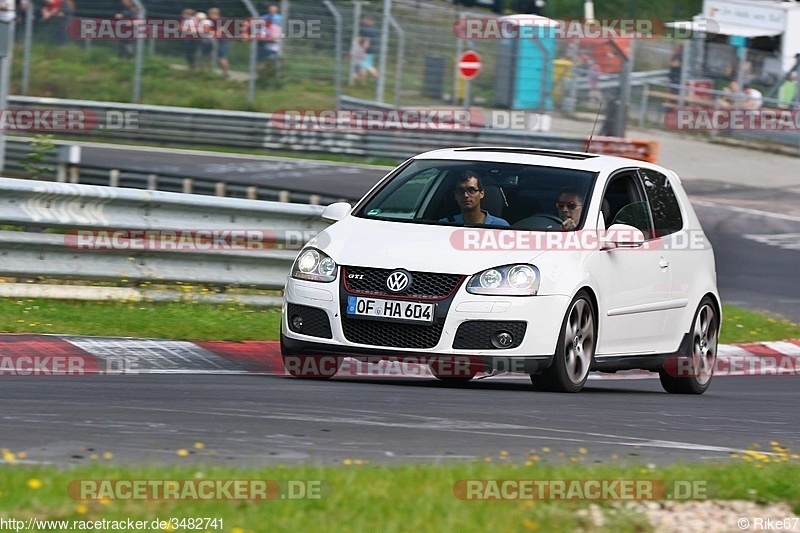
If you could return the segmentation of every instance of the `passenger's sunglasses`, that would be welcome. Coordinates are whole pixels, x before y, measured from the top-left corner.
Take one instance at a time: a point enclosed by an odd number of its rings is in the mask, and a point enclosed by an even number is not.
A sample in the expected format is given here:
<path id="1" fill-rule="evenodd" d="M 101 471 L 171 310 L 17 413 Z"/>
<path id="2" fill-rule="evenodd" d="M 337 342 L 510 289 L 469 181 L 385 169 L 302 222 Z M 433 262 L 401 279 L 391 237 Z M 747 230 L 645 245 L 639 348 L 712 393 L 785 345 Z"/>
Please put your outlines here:
<path id="1" fill-rule="evenodd" d="M 556 202 L 555 206 L 556 204 L 557 209 L 562 209 L 566 206 L 570 211 L 582 206 L 582 204 L 578 204 L 573 201 L 569 201 L 571 202 Z"/>
<path id="2" fill-rule="evenodd" d="M 482 189 L 471 187 L 466 188 L 456 187 L 455 190 L 455 194 L 458 195 L 462 195 L 466 193 L 471 196 L 476 194 L 482 190 Z"/>

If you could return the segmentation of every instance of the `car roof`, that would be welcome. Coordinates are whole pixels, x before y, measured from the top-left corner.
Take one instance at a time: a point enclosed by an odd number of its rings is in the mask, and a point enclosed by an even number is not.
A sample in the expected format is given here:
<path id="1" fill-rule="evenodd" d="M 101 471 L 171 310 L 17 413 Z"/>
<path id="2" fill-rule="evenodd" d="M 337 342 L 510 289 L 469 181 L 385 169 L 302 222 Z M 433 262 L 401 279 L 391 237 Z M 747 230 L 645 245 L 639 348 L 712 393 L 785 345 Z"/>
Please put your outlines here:
<path id="1" fill-rule="evenodd" d="M 440 149 L 426 152 L 415 156 L 415 159 L 451 159 L 461 161 L 499 162 L 556 167 L 597 172 L 610 172 L 620 168 L 643 167 L 664 171 L 661 167 L 641 161 L 621 157 L 573 151 L 515 147 L 491 146 L 482 147 L 467 147 Z"/>

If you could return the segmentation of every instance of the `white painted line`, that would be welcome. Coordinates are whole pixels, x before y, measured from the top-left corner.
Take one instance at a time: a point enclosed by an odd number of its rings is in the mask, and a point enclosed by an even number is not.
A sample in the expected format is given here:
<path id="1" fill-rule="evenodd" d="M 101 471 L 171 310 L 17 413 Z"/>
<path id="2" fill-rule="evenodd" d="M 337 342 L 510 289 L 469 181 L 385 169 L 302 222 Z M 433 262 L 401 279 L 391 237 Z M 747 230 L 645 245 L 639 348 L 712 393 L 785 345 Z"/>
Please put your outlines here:
<path id="1" fill-rule="evenodd" d="M 780 353 L 785 355 L 796 356 L 800 356 L 800 346 L 794 344 L 789 342 L 781 341 L 777 341 L 773 342 L 764 342 L 763 344 L 768 347 Z"/>
<path id="2" fill-rule="evenodd" d="M 726 345 L 718 345 L 718 349 L 717 352 L 720 357 L 724 356 L 731 357 L 735 356 L 742 357 L 746 357 L 750 356 L 755 357 L 755 355 L 744 349 L 739 346 L 733 345 Z"/>
<path id="3" fill-rule="evenodd" d="M 800 222 L 800 217 L 765 211 L 722 204 L 704 201 L 693 201 L 692 203 L 695 205 L 720 209 L 725 209 L 746 214 L 796 222 Z"/>

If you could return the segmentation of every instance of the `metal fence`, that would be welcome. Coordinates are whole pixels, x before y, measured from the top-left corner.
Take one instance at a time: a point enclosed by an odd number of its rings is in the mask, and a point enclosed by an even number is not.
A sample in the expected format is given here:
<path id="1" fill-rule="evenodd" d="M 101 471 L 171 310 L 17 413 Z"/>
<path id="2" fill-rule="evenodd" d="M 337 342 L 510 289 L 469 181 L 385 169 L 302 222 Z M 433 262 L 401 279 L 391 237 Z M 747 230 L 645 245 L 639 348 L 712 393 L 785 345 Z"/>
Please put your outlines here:
<path id="1" fill-rule="evenodd" d="M 715 139 L 735 139 L 766 144 L 775 147 L 783 147 L 790 153 L 800 154 L 800 131 L 797 127 L 797 118 L 800 104 L 763 96 L 759 109 L 747 109 L 740 106 L 746 99 L 743 93 L 726 90 L 714 90 L 701 86 L 647 82 L 634 91 L 629 118 L 636 120 L 641 128 L 659 128 L 680 132 L 706 135 Z M 678 110 L 689 113 L 688 117 L 694 118 L 682 126 L 676 119 Z M 712 128 L 711 119 L 717 111 L 720 124 L 734 123 L 731 127 Z"/>
<path id="2" fill-rule="evenodd" d="M 328 226 L 320 217 L 323 207 L 227 198 L 202 197 L 170 193 L 0 178 L 0 223 L 5 227 L 22 227 L 28 231 L 0 230 L 0 273 L 3 277 L 44 278 L 109 282 L 168 284 L 184 283 L 278 290 L 282 289 L 291 264 L 307 238 Z M 133 240 L 121 241 L 122 245 L 104 247 L 97 244 L 82 249 L 76 230 L 146 232 L 161 235 L 172 230 L 178 235 L 205 230 L 213 242 L 208 248 L 165 245 L 155 237 L 158 245 L 148 245 L 146 237 L 138 248 Z M 231 235 L 243 235 L 251 231 L 246 246 L 236 246 Z M 262 249 L 252 244 L 258 242 L 264 243 Z"/>
<path id="3" fill-rule="evenodd" d="M 484 18 L 496 16 L 488 10 L 467 9 L 442 2 L 394 1 L 389 17 L 383 11 L 383 2 L 350 1 L 284 0 L 280 2 L 284 31 L 279 69 L 259 60 L 254 89 L 258 95 L 270 95 L 281 89 L 290 89 L 293 104 L 301 107 L 320 106 L 323 99 L 318 92 L 309 100 L 302 93 L 316 91 L 320 85 L 334 86 L 339 75 L 346 95 L 400 105 L 431 106 L 461 104 L 467 88 L 456 74 L 456 58 L 468 48 L 480 53 L 484 70 L 473 82 L 471 92 L 474 104 L 491 106 L 503 99 L 497 93 L 505 91 L 510 83 L 506 43 L 499 39 L 460 39 L 453 28 L 461 16 Z M 55 49 L 65 49 L 76 59 L 117 57 L 123 76 L 104 90 L 120 101 L 133 101 L 137 51 L 134 41 L 76 39 L 73 31 L 65 30 L 72 18 L 106 18 L 135 16 L 114 2 L 79 3 L 73 11 L 62 7 L 63 15 L 44 21 L 39 14 L 31 27 L 31 62 L 33 71 L 27 75 L 21 65 L 15 64 L 14 93 L 29 94 L 29 82 L 46 74 L 38 65 Z M 215 89 L 225 86 L 219 61 L 220 45 L 209 47 L 179 41 L 151 40 L 144 44 L 141 96 L 152 103 L 171 96 L 162 94 L 164 87 L 174 88 L 171 78 Z M 621 68 L 606 44 L 560 40 L 547 61 L 554 62 L 554 84 L 542 102 L 554 99 L 557 108 L 560 104 L 559 83 L 596 64 L 603 75 L 615 75 Z M 249 105 L 240 83 L 250 79 L 252 45 L 248 40 L 227 41 L 226 50 L 231 79 L 226 91 L 243 95 L 234 103 L 217 101 L 213 95 L 197 96 L 189 106 L 212 108 L 225 105 L 240 109 L 268 109 L 275 101 L 264 97 Z M 180 19 L 182 8 L 191 7 L 203 13 L 213 6 L 219 7 L 222 17 L 251 17 L 247 0 L 198 0 L 192 3 L 172 3 L 155 0 L 142 1 L 148 19 Z M 367 72 L 352 77 L 355 52 L 353 45 L 365 32 L 364 16 L 372 17 L 378 36 L 372 50 L 379 80 Z M 64 79 L 38 88 L 36 95 L 80 99 L 86 81 Z M 20 20 L 17 33 L 19 41 L 18 56 L 25 56 L 25 21 Z M 634 70 L 665 70 L 669 55 L 642 68 L 634 64 Z M 644 42 L 644 46 L 671 47 L 669 42 L 657 43 Z M 179 77 L 179 73 L 190 70 L 191 78 Z M 261 14 L 266 10 L 259 1 L 255 6 Z"/>

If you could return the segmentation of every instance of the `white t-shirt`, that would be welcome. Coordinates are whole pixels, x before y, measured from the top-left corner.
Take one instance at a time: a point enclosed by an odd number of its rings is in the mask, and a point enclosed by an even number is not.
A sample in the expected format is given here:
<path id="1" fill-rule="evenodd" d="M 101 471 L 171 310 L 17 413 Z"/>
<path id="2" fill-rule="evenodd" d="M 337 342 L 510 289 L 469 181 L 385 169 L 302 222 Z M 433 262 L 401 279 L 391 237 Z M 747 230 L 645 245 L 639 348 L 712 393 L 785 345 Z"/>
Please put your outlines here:
<path id="1" fill-rule="evenodd" d="M 763 103 L 763 94 L 755 88 L 749 88 L 744 91 L 744 93 L 747 99 L 746 99 L 743 106 L 748 109 L 758 109 L 762 107 Z"/>

